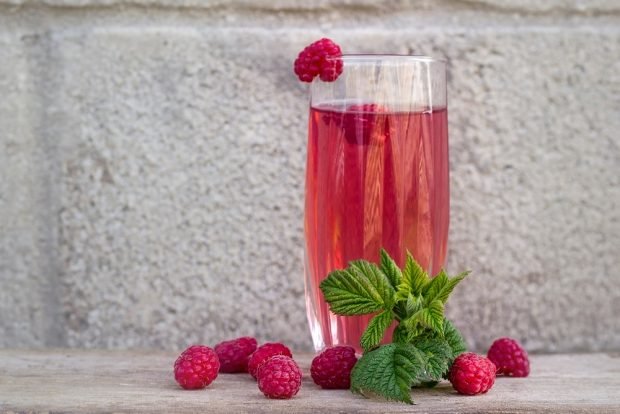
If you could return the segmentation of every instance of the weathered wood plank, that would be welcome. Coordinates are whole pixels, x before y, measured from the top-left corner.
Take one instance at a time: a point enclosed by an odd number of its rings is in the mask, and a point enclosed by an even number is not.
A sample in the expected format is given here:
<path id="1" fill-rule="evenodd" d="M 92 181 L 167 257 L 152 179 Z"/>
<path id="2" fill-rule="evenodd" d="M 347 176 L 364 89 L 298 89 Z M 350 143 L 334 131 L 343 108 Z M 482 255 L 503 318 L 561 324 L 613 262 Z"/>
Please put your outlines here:
<path id="1" fill-rule="evenodd" d="M 284 412 L 288 414 L 329 412 L 346 413 L 372 413 L 393 412 L 466 413 L 553 412 L 620 413 L 620 354 L 545 355 L 532 357 L 532 374 L 526 379 L 498 378 L 495 386 L 487 395 L 475 397 L 458 396 L 447 382 L 432 390 L 413 390 L 416 406 L 367 400 L 345 391 L 324 391 L 315 386 L 309 375 L 310 354 L 302 354 L 295 357 L 303 368 L 305 377 L 302 389 L 294 399 L 283 401 L 266 400 L 249 375 L 221 375 L 208 389 L 197 391 L 184 391 L 177 387 L 172 376 L 174 354 L 159 352 L 62 350 L 51 351 L 0 350 L 0 412 L 102 413 L 107 412 L 180 412 L 185 413 L 202 412 L 269 413 Z"/>

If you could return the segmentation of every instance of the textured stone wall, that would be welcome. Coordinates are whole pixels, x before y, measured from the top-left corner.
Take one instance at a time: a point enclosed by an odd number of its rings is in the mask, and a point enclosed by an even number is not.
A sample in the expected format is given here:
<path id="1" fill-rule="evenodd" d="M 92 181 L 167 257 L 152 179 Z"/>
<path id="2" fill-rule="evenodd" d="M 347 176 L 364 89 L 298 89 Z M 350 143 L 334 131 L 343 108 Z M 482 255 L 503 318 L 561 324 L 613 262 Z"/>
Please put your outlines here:
<path id="1" fill-rule="evenodd" d="M 448 310 L 473 347 L 483 350 L 495 336 L 508 335 L 520 338 L 531 351 L 620 349 L 620 69 L 620 3 L 614 0 L 483 0 L 401 1 L 293 0 L 259 1 L 241 0 L 0 0 L 0 346 L 151 347 L 175 349 L 196 341 L 212 343 L 231 336 L 249 334 L 306 349 L 311 347 L 303 303 L 302 260 L 302 217 L 307 91 L 291 74 L 292 59 L 305 44 L 323 35 L 336 39 L 347 52 L 417 53 L 445 57 L 449 63 L 451 178 L 452 193 L 449 270 L 473 269 L 473 276 L 456 292 Z"/>

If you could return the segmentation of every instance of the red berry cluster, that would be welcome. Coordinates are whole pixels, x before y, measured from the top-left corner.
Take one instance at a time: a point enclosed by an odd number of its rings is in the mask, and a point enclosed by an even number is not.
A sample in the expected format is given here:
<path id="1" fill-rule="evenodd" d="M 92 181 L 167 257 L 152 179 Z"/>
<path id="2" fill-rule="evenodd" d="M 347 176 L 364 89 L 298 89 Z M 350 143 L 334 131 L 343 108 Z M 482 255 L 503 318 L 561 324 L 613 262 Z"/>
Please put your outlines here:
<path id="1" fill-rule="evenodd" d="M 448 377 L 454 388 L 457 392 L 467 395 L 475 395 L 485 393 L 492 387 L 495 381 L 496 375 L 502 375 L 518 377 L 525 377 L 529 375 L 529 360 L 527 352 L 516 340 L 509 338 L 498 338 L 491 346 L 486 357 L 472 353 L 465 353 L 456 358 L 450 370 Z"/>
<path id="2" fill-rule="evenodd" d="M 340 47 L 331 40 L 326 38 L 323 38 L 311 44 L 301 51 L 294 63 L 294 72 L 302 82 L 312 82 L 315 77 L 319 76 L 321 80 L 330 82 L 335 80 L 342 72 L 343 68 L 343 63 L 341 59 L 342 53 Z"/>
<path id="3" fill-rule="evenodd" d="M 248 336 L 222 342 L 211 348 L 199 345 L 190 346 L 179 356 L 174 365 L 175 380 L 185 389 L 203 389 L 216 379 L 219 372 L 228 373 L 249 372 L 257 381 L 259 389 L 267 398 L 280 399 L 288 399 L 296 395 L 301 387 L 302 373 L 297 363 L 293 360 L 291 350 L 281 343 L 266 343 L 257 348 L 257 340 Z M 327 389 L 348 389 L 350 385 L 350 374 L 357 360 L 354 348 L 347 346 L 336 346 L 325 350 L 314 358 L 311 365 L 311 376 L 316 384 Z"/>
<path id="4" fill-rule="evenodd" d="M 188 347 L 177 359 L 174 365 L 174 376 L 180 386 L 186 389 L 203 389 L 216 379 L 219 372 L 227 373 L 250 372 L 253 377 L 257 379 L 259 388 L 267 398 L 287 399 L 297 394 L 301 386 L 302 373 L 292 356 L 290 349 L 281 343 L 267 343 L 257 348 L 257 340 L 248 336 L 218 343 L 213 349 L 206 346 L 196 345 Z"/>
<path id="5" fill-rule="evenodd" d="M 283 355 L 292 358 L 292 354 L 289 348 L 284 345 L 280 343 L 266 343 L 257 349 L 250 357 L 248 364 L 248 371 L 253 378 L 257 379 L 258 375 L 259 368 L 261 368 L 262 364 L 272 357 L 278 355 Z"/>
<path id="6" fill-rule="evenodd" d="M 267 398 L 280 399 L 288 399 L 296 395 L 301 387 L 302 373 L 298 365 L 293 359 L 290 349 L 281 343 L 266 343 L 257 348 L 257 340 L 248 336 L 222 342 L 211 348 L 199 345 L 190 346 L 176 360 L 174 366 L 175 379 L 184 389 L 202 389 L 215 380 L 219 372 L 226 373 L 249 372 L 257 381 L 259 389 Z M 455 359 L 448 374 L 448 378 L 457 392 L 467 395 L 485 394 L 493 385 L 497 375 L 524 377 L 529 374 L 529 361 L 527 353 L 516 340 L 508 338 L 500 338 L 495 341 L 490 348 L 486 357 L 472 353 L 463 353 Z M 351 372 L 357 361 L 354 348 L 347 346 L 334 346 L 326 349 L 312 360 L 310 371 L 312 379 L 319 386 L 326 389 L 349 389 Z"/>

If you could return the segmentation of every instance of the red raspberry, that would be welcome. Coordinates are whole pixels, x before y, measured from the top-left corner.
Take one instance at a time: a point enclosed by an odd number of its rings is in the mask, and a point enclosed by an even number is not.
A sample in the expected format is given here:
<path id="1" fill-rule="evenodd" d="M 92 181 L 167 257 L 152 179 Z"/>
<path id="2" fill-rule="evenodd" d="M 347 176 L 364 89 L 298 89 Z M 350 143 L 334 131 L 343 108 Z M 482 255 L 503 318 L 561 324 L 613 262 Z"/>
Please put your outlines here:
<path id="1" fill-rule="evenodd" d="M 298 366 L 292 358 L 284 355 L 277 355 L 270 358 L 260 367 L 258 375 L 258 387 L 267 398 L 276 399 L 288 399 L 297 394 L 301 386 L 302 373 Z"/>
<path id="2" fill-rule="evenodd" d="M 324 38 L 307 46 L 298 56 L 294 63 L 294 71 L 301 81 L 308 82 L 312 82 L 316 76 L 320 76 L 320 80 L 333 82 L 342 72 L 343 68 L 343 62 L 339 57 L 343 56 L 340 47 L 331 40 Z"/>
<path id="3" fill-rule="evenodd" d="M 219 358 L 220 364 L 220 372 L 227 373 L 248 372 L 248 364 L 249 356 L 257 349 L 257 342 L 255 338 L 249 337 L 243 337 L 222 342 L 213 347 Z"/>
<path id="4" fill-rule="evenodd" d="M 258 348 L 250 357 L 248 363 L 248 370 L 252 377 L 257 378 L 257 372 L 259 367 L 268 359 L 273 356 L 278 355 L 284 355 L 292 358 L 292 354 L 289 348 L 284 345 L 280 343 L 266 343 Z"/>
<path id="5" fill-rule="evenodd" d="M 206 346 L 194 345 L 182 352 L 175 362 L 174 367 L 175 380 L 179 383 L 180 386 L 186 389 L 200 389 L 209 385 L 218 375 L 220 364 L 217 354 L 214 350 Z"/>
<path id="6" fill-rule="evenodd" d="M 505 337 L 495 340 L 488 351 L 487 356 L 496 366 L 498 375 L 502 374 L 507 376 L 522 377 L 529 376 L 530 366 L 528 355 L 524 348 L 515 340 L 510 338 Z"/>
<path id="7" fill-rule="evenodd" d="M 347 346 L 335 346 L 337 347 L 328 348 L 314 358 L 312 362 L 310 372 L 315 383 L 325 389 L 346 389 L 350 388 L 350 373 L 357 361 L 354 348 Z"/>
<path id="8" fill-rule="evenodd" d="M 494 385 L 496 367 L 488 358 L 469 352 L 464 353 L 457 357 L 452 366 L 449 373 L 448 378 L 455 390 L 461 394 L 472 395 L 485 393 Z"/>

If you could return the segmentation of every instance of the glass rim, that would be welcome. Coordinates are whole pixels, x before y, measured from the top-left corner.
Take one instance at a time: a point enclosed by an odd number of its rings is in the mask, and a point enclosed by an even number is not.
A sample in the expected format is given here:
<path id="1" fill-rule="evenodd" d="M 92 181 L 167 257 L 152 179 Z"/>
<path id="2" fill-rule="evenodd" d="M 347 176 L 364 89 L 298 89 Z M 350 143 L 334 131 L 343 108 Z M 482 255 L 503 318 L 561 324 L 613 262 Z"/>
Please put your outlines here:
<path id="1" fill-rule="evenodd" d="M 336 60 L 340 59 L 344 61 L 358 61 L 362 62 L 367 61 L 388 60 L 403 61 L 426 62 L 431 63 L 441 63 L 446 64 L 446 59 L 437 58 L 426 55 L 417 55 L 395 54 L 344 54 L 339 57 L 327 57 L 327 60 Z"/>

